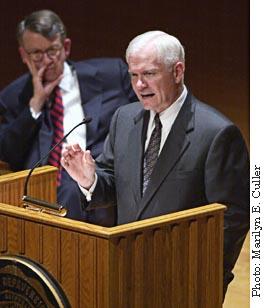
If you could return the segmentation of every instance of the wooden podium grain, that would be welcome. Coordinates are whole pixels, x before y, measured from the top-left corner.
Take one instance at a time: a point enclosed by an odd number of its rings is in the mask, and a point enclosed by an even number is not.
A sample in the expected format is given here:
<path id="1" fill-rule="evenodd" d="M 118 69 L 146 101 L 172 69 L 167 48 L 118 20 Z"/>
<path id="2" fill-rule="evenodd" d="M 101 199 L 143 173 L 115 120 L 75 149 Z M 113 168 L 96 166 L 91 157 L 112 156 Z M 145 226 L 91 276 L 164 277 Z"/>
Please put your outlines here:
<path id="1" fill-rule="evenodd" d="M 20 207 L 20 203 L 23 193 L 23 184 L 28 170 L 0 177 L 0 254 L 21 255 L 27 257 L 43 266 L 59 283 L 64 291 L 72 307 L 78 308 L 222 308 L 223 246 L 223 213 L 225 206 L 218 204 L 214 204 L 123 225 L 110 228 L 103 227 L 47 214 L 30 211 Z M 30 196 L 53 202 L 55 201 L 56 169 L 52 167 L 42 167 L 36 169 L 29 183 L 29 192 Z"/>

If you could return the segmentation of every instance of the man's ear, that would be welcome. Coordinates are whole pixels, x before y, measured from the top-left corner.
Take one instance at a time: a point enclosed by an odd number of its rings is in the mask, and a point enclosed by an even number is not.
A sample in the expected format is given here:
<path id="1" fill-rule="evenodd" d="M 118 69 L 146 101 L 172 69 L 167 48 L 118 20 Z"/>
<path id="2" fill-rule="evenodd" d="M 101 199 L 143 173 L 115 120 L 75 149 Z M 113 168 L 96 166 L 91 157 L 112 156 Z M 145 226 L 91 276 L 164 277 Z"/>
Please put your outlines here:
<path id="1" fill-rule="evenodd" d="M 184 74 L 185 66 L 183 62 L 177 62 L 173 67 L 173 75 L 174 73 L 175 83 L 177 84 L 181 83 L 184 77 Z"/>
<path id="2" fill-rule="evenodd" d="M 27 55 L 23 47 L 21 46 L 19 46 L 18 50 L 23 63 L 26 64 L 26 63 L 25 59 Z"/>
<path id="3" fill-rule="evenodd" d="M 64 46 L 66 58 L 68 58 L 70 54 L 71 48 L 71 40 L 68 38 L 66 38 L 64 42 Z"/>

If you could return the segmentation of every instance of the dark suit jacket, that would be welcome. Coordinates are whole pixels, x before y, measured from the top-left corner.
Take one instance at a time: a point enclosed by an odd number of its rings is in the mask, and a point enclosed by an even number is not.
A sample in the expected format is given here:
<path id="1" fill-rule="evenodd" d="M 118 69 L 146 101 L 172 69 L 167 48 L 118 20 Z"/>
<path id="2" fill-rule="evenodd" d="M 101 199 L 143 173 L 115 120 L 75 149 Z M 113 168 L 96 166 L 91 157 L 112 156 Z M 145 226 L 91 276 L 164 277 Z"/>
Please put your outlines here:
<path id="1" fill-rule="evenodd" d="M 208 105 L 204 104 L 188 93 L 187 97 L 177 118 L 174 123 L 156 164 L 151 179 L 143 197 L 142 196 L 142 173 L 143 155 L 149 112 L 143 110 L 140 103 L 136 103 L 121 107 L 115 114 L 112 120 L 109 137 L 106 141 L 103 153 L 97 158 L 98 168 L 98 182 L 92 197 L 92 201 L 87 203 L 83 197 L 84 206 L 88 209 L 96 207 L 117 205 L 117 218 L 118 224 L 122 224 L 217 202 L 227 205 L 225 220 L 224 267 L 225 271 L 224 284 L 225 290 L 232 277 L 231 271 L 236 261 L 249 227 L 249 160 L 246 145 L 238 128 L 222 114 Z"/>
<path id="2" fill-rule="evenodd" d="M 14 171 L 32 168 L 35 163 L 48 152 L 51 147 L 52 137 L 52 127 L 48 110 L 44 110 L 43 114 L 37 121 L 32 118 L 29 108 L 29 102 L 33 93 L 32 83 L 30 74 L 25 74 L 2 90 L 0 94 L 0 111 L 3 117 L 3 123 L 0 127 L 0 159 L 8 162 Z M 86 148 L 91 150 L 92 155 L 95 157 L 101 153 L 104 141 L 109 129 L 111 119 L 114 112 L 119 106 L 124 105 L 137 100 L 137 99 L 131 87 L 127 66 L 121 59 L 99 58 L 80 62 L 69 62 L 77 72 L 82 102 L 82 105 L 85 116 L 92 116 L 92 122 L 87 125 L 86 136 L 87 134 Z M 76 219 L 104 225 L 113 224 L 113 217 L 109 214 L 109 210 L 90 211 L 89 213 L 81 210 L 79 194 L 74 181 L 63 170 L 63 178 L 61 187 L 58 190 L 58 202 L 68 208 L 68 217 Z M 47 164 L 47 159 L 43 164 Z"/>

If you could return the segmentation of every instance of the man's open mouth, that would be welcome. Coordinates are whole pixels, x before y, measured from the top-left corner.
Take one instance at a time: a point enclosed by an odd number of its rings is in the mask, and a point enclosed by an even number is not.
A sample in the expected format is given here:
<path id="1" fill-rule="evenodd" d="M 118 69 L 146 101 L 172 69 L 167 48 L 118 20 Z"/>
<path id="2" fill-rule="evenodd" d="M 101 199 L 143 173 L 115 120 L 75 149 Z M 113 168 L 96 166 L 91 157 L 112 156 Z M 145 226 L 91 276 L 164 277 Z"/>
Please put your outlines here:
<path id="1" fill-rule="evenodd" d="M 142 98 L 147 98 L 152 97 L 155 95 L 153 94 L 141 94 Z"/>

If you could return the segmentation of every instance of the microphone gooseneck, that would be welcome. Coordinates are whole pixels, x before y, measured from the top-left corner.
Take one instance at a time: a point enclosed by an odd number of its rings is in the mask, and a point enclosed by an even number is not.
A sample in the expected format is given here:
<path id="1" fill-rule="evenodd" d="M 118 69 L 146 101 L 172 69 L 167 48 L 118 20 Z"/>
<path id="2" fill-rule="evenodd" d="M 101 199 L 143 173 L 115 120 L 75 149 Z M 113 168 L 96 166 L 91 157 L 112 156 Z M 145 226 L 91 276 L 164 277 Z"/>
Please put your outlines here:
<path id="1" fill-rule="evenodd" d="M 37 204 L 41 206 L 45 206 L 50 208 L 53 209 L 57 209 L 61 208 L 61 206 L 54 204 L 49 203 L 44 201 L 35 199 L 27 196 L 27 193 L 28 183 L 32 173 L 33 173 L 34 169 L 38 167 L 50 154 L 53 150 L 63 142 L 72 132 L 74 130 L 81 125 L 90 123 L 92 120 L 92 118 L 90 117 L 86 117 L 79 123 L 75 126 L 58 142 L 47 152 L 47 154 L 38 161 L 37 162 L 30 170 L 25 181 L 24 188 L 24 195 L 22 199 L 24 201 L 28 201 L 28 202 Z"/>
<path id="2" fill-rule="evenodd" d="M 28 175 L 25 182 L 24 187 L 24 196 L 28 195 L 27 194 L 27 188 L 30 177 L 35 168 L 37 168 L 41 163 L 43 161 L 48 157 L 50 153 L 66 139 L 71 133 L 74 130 L 81 125 L 90 123 L 92 120 L 92 118 L 91 117 L 87 117 L 83 119 L 83 121 L 79 123 L 74 127 L 58 142 L 49 150 L 47 154 L 43 157 L 33 166 Z"/>

